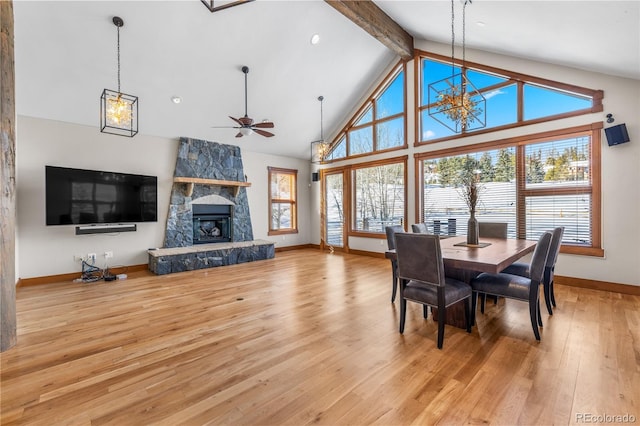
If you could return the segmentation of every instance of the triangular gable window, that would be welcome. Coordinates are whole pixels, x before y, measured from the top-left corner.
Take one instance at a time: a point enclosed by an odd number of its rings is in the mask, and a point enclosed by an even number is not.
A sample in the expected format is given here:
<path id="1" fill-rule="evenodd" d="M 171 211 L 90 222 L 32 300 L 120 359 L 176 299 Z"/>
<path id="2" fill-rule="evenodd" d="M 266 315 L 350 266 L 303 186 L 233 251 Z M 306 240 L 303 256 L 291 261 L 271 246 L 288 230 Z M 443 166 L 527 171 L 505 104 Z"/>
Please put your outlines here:
<path id="1" fill-rule="evenodd" d="M 332 143 L 325 161 L 341 159 L 407 147 L 406 136 L 405 66 L 400 62 L 392 71 L 374 93 L 361 107 Z"/>

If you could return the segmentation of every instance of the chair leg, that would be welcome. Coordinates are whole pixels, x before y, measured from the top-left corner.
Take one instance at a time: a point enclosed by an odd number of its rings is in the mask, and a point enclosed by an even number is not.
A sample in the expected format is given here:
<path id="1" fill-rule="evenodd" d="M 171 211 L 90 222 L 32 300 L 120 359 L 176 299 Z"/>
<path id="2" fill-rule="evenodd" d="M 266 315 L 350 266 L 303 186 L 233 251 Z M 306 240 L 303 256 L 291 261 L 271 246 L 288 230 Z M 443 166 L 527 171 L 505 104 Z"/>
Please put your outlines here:
<path id="1" fill-rule="evenodd" d="M 530 301 L 529 306 L 531 323 L 536 340 L 540 341 L 540 336 L 538 326 L 538 321 L 537 321 L 539 313 L 537 308 L 538 304 Z"/>
<path id="2" fill-rule="evenodd" d="M 541 314 L 540 305 L 539 301 L 538 299 L 537 306 L 537 312 L 538 324 L 541 328 L 543 326 Z"/>
<path id="3" fill-rule="evenodd" d="M 543 285 L 543 289 L 545 302 L 549 315 L 553 315 L 553 311 L 551 306 L 550 285 L 551 284 L 544 283 Z"/>
<path id="4" fill-rule="evenodd" d="M 399 332 L 402 334 L 404 332 L 405 322 L 406 306 L 407 302 L 405 298 L 401 295 L 400 298 L 400 319 Z"/>
<path id="5" fill-rule="evenodd" d="M 485 309 L 486 295 L 485 293 L 481 293 L 480 297 L 481 307 L 481 313 L 483 313 L 484 315 Z"/>
<path id="6" fill-rule="evenodd" d="M 472 293 L 471 310 L 471 317 L 472 325 L 475 325 L 476 323 L 475 319 L 476 313 L 477 300 L 478 296 L 477 292 L 473 291 Z"/>
<path id="7" fill-rule="evenodd" d="M 428 305 L 423 305 L 423 318 L 425 318 L 425 320 L 428 316 Z"/>
<path id="8" fill-rule="evenodd" d="M 469 333 L 471 333 L 471 330 L 473 322 L 474 322 L 472 317 L 471 306 L 471 298 L 467 297 L 464 301 L 465 305 L 465 313 L 467 329 L 465 330 Z"/>
<path id="9" fill-rule="evenodd" d="M 391 302 L 393 303 L 395 300 L 397 291 L 397 287 L 399 286 L 397 275 L 397 268 L 396 264 L 392 261 L 392 293 Z"/>
<path id="10" fill-rule="evenodd" d="M 554 281 L 551 281 L 549 287 L 550 298 L 552 303 L 553 307 L 556 307 L 556 304 L 554 290 Z"/>
<path id="11" fill-rule="evenodd" d="M 445 328 L 446 313 L 446 309 L 444 306 L 438 308 L 438 330 L 437 345 L 438 349 L 441 349 L 443 345 L 444 334 Z"/>

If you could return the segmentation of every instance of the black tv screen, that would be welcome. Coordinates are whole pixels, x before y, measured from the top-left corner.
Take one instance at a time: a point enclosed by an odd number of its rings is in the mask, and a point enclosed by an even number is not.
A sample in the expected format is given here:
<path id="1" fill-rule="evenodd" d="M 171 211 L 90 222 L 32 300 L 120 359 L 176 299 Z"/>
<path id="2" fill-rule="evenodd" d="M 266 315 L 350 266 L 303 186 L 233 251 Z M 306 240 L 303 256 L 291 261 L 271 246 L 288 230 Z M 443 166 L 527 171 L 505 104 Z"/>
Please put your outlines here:
<path id="1" fill-rule="evenodd" d="M 53 166 L 45 166 L 46 188 L 46 225 L 88 224 L 107 224 L 157 221 L 157 177 L 113 172 L 77 169 Z"/>

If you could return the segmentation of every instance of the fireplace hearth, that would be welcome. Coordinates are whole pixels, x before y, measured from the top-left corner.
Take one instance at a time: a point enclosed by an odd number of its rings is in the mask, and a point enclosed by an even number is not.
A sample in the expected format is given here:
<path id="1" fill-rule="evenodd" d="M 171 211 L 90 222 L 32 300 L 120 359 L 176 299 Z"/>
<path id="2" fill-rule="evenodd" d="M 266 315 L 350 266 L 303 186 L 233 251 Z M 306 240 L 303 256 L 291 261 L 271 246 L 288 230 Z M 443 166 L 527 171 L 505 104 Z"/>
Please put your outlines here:
<path id="1" fill-rule="evenodd" d="M 201 244 L 233 242 L 233 205 L 228 205 L 192 204 L 193 226 L 193 244 Z"/>

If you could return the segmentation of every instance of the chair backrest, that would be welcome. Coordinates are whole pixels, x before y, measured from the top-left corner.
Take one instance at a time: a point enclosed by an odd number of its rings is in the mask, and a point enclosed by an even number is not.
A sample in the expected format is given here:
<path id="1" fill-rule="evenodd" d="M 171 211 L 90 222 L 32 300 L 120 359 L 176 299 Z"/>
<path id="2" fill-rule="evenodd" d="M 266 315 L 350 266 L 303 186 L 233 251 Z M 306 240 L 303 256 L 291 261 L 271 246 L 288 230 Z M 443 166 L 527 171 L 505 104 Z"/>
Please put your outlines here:
<path id="1" fill-rule="evenodd" d="M 552 233 L 547 231 L 540 236 L 533 254 L 530 266 L 530 272 L 529 277 L 532 283 L 532 289 L 538 292 L 538 287 L 533 284 L 540 284 L 542 280 L 545 268 L 547 258 L 549 254 L 549 250 L 552 237 Z"/>
<path id="2" fill-rule="evenodd" d="M 547 285 L 554 281 L 554 270 L 557 260 L 562 241 L 564 231 L 564 227 L 556 227 L 553 231 L 548 255 L 544 270 L 544 281 Z"/>
<path id="3" fill-rule="evenodd" d="M 444 266 L 440 243 L 440 237 L 436 235 L 415 233 L 400 233 L 395 236 L 398 270 L 398 278 L 408 280 L 415 280 L 439 286 L 444 286 L 445 282 Z"/>
<path id="4" fill-rule="evenodd" d="M 549 251 L 549 255 L 547 259 L 546 266 L 548 268 L 553 268 L 557 260 L 562 241 L 564 231 L 564 227 L 557 227 L 552 231 L 552 236 L 551 243 Z"/>
<path id="5" fill-rule="evenodd" d="M 492 238 L 500 238 L 507 239 L 507 230 L 508 224 L 505 222 L 478 222 L 479 228 L 479 237 Z"/>
<path id="6" fill-rule="evenodd" d="M 399 225 L 395 225 L 391 226 L 386 226 L 385 229 L 388 247 L 389 251 L 395 249 L 395 234 L 398 233 L 404 233 L 404 229 L 403 226 Z"/>
<path id="7" fill-rule="evenodd" d="M 411 225 L 413 234 L 414 233 L 429 233 L 428 230 L 426 223 L 416 223 L 418 224 L 413 224 Z"/>

